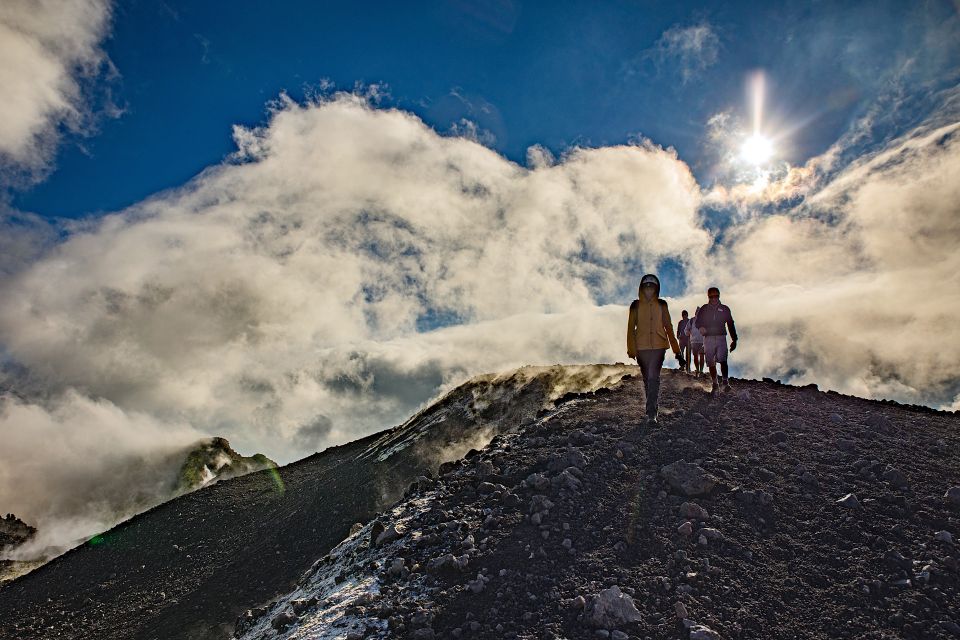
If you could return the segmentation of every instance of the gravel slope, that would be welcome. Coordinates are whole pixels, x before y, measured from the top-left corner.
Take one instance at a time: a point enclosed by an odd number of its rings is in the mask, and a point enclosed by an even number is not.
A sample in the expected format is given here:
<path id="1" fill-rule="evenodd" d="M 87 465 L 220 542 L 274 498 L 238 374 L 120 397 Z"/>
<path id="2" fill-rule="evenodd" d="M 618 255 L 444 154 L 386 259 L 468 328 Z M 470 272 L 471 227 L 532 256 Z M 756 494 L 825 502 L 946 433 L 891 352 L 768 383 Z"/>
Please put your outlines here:
<path id="1" fill-rule="evenodd" d="M 562 367 L 469 382 L 393 430 L 312 456 L 279 470 L 282 484 L 268 471 L 222 482 L 155 508 L 0 589 L 0 638 L 362 638 L 366 637 L 475 638 L 946 638 L 960 636 L 960 502 L 945 495 L 960 482 L 960 420 L 956 415 L 766 382 L 734 380 L 734 393 L 710 399 L 703 382 L 677 372 L 665 372 L 660 427 L 642 427 L 642 390 L 636 377 L 593 393 L 574 393 L 614 383 L 629 367 L 567 375 Z M 433 475 L 442 458 L 457 458 Z M 368 523 L 350 536 L 353 522 Z"/>
<path id="2" fill-rule="evenodd" d="M 591 389 L 618 381 L 632 367 L 608 365 L 525 368 L 505 374 L 479 376 L 457 388 L 398 427 L 306 458 L 273 472 L 263 471 L 217 483 L 143 513 L 30 573 L 0 587 L 0 638 L 72 638 L 215 639 L 232 637 L 237 616 L 288 591 L 313 562 L 342 540 L 355 522 L 366 522 L 398 498 L 413 478 L 433 470 L 447 457 L 458 458 L 472 446 L 480 447 L 499 432 L 533 420 L 539 410 L 567 390 Z"/>
<path id="3" fill-rule="evenodd" d="M 557 410 L 449 466 L 438 479 L 421 479 L 395 507 L 318 561 L 287 597 L 245 616 L 237 631 L 244 638 L 658 638 L 947 638 L 960 636 L 960 554 L 954 542 L 960 537 L 960 504 L 944 495 L 960 482 L 960 422 L 958 415 L 759 381 L 734 381 L 734 392 L 711 400 L 703 383 L 676 372 L 664 372 L 661 427 L 642 428 L 642 392 L 639 379 L 628 379 L 611 391 L 572 398 Z"/>

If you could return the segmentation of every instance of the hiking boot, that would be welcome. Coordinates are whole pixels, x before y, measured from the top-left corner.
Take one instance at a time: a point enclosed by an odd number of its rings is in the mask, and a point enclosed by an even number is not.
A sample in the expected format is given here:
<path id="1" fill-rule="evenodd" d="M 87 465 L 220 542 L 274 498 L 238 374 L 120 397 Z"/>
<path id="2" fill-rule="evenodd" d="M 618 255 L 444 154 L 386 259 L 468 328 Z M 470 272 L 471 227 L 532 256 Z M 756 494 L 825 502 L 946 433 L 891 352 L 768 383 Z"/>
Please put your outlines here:
<path id="1" fill-rule="evenodd" d="M 726 380 L 723 385 L 723 391 L 726 392 L 731 392 L 732 390 L 729 380 Z"/>

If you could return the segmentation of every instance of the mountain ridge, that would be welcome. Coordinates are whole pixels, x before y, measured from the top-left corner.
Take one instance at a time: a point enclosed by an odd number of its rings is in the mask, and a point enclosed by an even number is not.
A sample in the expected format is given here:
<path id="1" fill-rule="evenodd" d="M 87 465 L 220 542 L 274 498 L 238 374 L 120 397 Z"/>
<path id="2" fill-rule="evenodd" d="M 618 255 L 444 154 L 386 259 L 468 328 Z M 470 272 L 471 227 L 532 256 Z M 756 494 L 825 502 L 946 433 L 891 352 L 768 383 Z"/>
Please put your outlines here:
<path id="1" fill-rule="evenodd" d="M 213 638 L 231 637 L 598 637 L 818 637 L 826 635 L 869 637 L 946 637 L 957 618 L 957 555 L 949 539 L 957 535 L 957 508 L 943 492 L 959 482 L 957 414 L 917 409 L 765 381 L 734 380 L 735 393 L 711 400 L 700 382 L 677 372 L 664 372 L 661 427 L 649 431 L 640 426 L 642 387 L 631 366 L 607 365 L 606 385 L 577 394 L 552 385 L 566 369 L 556 367 L 513 379 L 514 391 L 497 396 L 497 384 L 465 383 L 397 427 L 311 456 L 278 470 L 288 490 L 280 495 L 266 471 L 226 481 L 156 508 L 114 534 L 114 544 L 81 548 L 0 590 L 0 631 L 32 639 L 53 628 L 60 637 Z M 685 496 L 669 480 L 688 465 L 704 470 L 714 484 L 704 495 Z M 782 615 L 818 607 L 848 622 L 837 635 L 804 614 L 791 621 Z M 850 566 L 846 572 L 813 546 L 811 528 Z M 55 588 L 66 575 L 85 586 L 90 603 Z M 490 443 L 462 451 L 464 439 L 490 426 Z M 742 616 L 728 602 L 730 596 L 752 604 Z M 847 492 L 859 495 L 859 508 L 839 504 Z M 527 606 L 523 593 L 553 594 Z M 173 525 L 187 537 L 180 546 L 172 537 Z M 145 561 L 142 569 L 127 557 L 126 548 Z M 713 591 L 719 575 L 732 592 Z M 608 604 L 627 618 L 610 617 Z"/>

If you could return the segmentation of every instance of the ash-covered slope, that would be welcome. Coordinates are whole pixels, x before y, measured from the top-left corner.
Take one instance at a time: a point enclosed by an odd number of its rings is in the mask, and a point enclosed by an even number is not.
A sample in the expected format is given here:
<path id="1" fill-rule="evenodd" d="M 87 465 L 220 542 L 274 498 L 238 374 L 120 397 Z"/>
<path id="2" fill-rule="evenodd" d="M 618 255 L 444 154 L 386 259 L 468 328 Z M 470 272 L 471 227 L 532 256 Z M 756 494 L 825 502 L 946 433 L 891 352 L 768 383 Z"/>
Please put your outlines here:
<path id="1" fill-rule="evenodd" d="M 36 528 L 10 514 L 0 522 L 0 585 L 45 564 L 70 549 L 83 543 L 92 534 L 174 498 L 221 480 L 278 466 L 262 453 L 247 457 L 236 452 L 225 438 L 215 437 L 201 440 L 189 447 L 168 455 L 156 455 L 118 461 L 110 470 L 116 477 L 104 474 L 103 483 L 111 485 L 95 497 L 77 488 L 72 511 L 61 512 L 51 528 Z M 91 514 L 86 512 L 92 502 L 96 507 Z M 73 525 L 75 519 L 83 524 Z"/>
<path id="2" fill-rule="evenodd" d="M 577 398 L 443 469 L 437 479 L 420 478 L 400 501 L 319 559 L 284 598 L 241 616 L 236 631 L 243 639 L 480 638 L 693 638 L 950 638 L 960 636 L 960 553 L 955 545 L 960 532 L 960 422 L 958 415 L 787 386 L 771 382 L 735 381 L 735 392 L 712 401 L 699 382 L 677 372 L 665 372 L 660 428 L 641 428 L 642 385 L 632 378 L 606 394 Z"/>
<path id="3" fill-rule="evenodd" d="M 496 434 L 533 422 L 542 410 L 564 394 L 589 391 L 613 385 L 636 368 L 619 365 L 587 365 L 581 366 L 527 367 L 501 375 L 483 375 L 468 381 L 396 428 L 317 454 L 277 470 L 271 469 L 219 482 L 157 507 L 126 522 L 23 577 L 0 587 L 0 638 L 223 638 L 231 636 L 237 616 L 287 592 L 312 563 L 344 538 L 355 521 L 365 522 L 397 499 L 416 476 L 436 471 L 442 460 L 459 458 L 472 447 L 481 447 Z"/>

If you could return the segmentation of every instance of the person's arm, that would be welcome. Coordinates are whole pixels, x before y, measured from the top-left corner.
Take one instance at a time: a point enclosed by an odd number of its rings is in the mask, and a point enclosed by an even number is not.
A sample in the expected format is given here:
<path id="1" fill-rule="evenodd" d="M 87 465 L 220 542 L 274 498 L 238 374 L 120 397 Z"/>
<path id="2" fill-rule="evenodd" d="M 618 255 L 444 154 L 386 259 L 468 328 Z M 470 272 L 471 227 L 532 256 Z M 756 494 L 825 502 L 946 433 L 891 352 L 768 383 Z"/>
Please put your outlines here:
<path id="1" fill-rule="evenodd" d="M 663 304 L 664 322 L 664 327 L 667 328 L 667 334 L 670 345 L 675 355 L 680 356 L 680 348 L 677 339 L 672 330 L 673 326 L 669 311 L 668 305 L 664 302 Z"/>
<path id="2" fill-rule="evenodd" d="M 732 312 L 727 306 L 727 316 L 726 320 L 727 326 L 731 336 L 731 341 L 730 350 L 735 349 L 737 344 L 738 338 L 733 318 L 732 317 Z"/>
<path id="3" fill-rule="evenodd" d="M 695 314 L 696 322 L 696 327 L 701 336 L 705 335 L 705 329 L 703 319 L 705 312 L 705 307 L 701 307 L 699 311 Z"/>
<path id="4" fill-rule="evenodd" d="M 637 317 L 637 306 L 635 302 L 630 305 L 628 314 L 627 337 L 627 349 L 628 357 L 632 359 L 636 357 L 636 336 L 635 336 Z"/>

